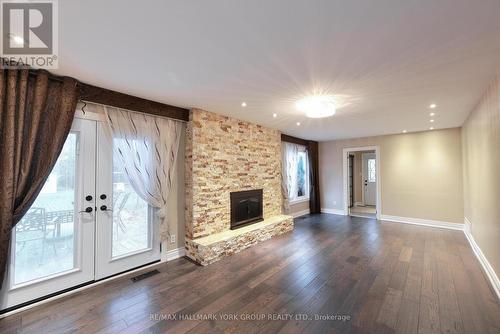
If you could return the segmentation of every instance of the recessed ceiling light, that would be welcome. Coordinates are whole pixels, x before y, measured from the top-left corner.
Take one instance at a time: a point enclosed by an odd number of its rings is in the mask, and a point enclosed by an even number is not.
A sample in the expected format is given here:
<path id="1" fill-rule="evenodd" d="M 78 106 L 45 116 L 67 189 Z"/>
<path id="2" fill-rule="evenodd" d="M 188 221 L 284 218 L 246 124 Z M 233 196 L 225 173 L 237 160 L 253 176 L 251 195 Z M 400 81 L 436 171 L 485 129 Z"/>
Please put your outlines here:
<path id="1" fill-rule="evenodd" d="M 332 116 L 336 113 L 335 102 L 333 96 L 325 95 L 312 95 L 314 96 L 309 96 L 297 101 L 296 106 L 299 110 L 305 113 L 307 117 L 314 118 L 319 118 Z"/>
<path id="2" fill-rule="evenodd" d="M 434 127 L 430 127 L 430 130 L 434 130 Z"/>
<path id="3" fill-rule="evenodd" d="M 433 103 L 433 105 L 432 103 L 429 107 L 432 109 L 436 108 L 437 106 L 437 105 Z"/>
<path id="4" fill-rule="evenodd" d="M 434 119 L 431 119 L 430 122 L 433 123 L 434 121 Z"/>
<path id="5" fill-rule="evenodd" d="M 433 112 L 432 112 L 429 114 L 431 117 L 436 115 L 435 114 L 434 112 Z"/>
<path id="6" fill-rule="evenodd" d="M 301 126 L 299 125 L 302 123 L 298 122 L 296 124 L 297 126 Z"/>
<path id="7" fill-rule="evenodd" d="M 22 37 L 12 34 L 10 34 L 10 38 L 17 44 L 19 45 L 23 45 L 24 43 L 24 39 Z"/>
<path id="8" fill-rule="evenodd" d="M 241 105 L 242 107 L 246 107 L 247 105 L 247 103 L 246 102 L 242 102 Z"/>
<path id="9" fill-rule="evenodd" d="M 402 133 L 407 133 L 407 130 L 403 130 Z"/>
<path id="10" fill-rule="evenodd" d="M 278 117 L 277 116 L 276 112 L 275 114 L 274 112 L 272 116 L 274 117 L 272 118 L 274 118 Z"/>

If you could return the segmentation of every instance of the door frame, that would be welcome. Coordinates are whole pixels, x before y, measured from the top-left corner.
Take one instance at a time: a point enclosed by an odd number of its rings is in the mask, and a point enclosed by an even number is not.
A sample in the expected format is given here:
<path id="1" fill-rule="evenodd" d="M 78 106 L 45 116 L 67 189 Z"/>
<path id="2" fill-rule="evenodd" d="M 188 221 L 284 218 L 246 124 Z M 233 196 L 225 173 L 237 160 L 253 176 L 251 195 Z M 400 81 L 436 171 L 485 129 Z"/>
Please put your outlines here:
<path id="1" fill-rule="evenodd" d="M 348 178 L 348 155 L 350 152 L 369 151 L 375 151 L 376 161 L 376 217 L 379 221 L 381 214 L 381 184 L 380 161 L 380 146 L 351 147 L 343 148 L 342 159 L 343 171 L 342 175 L 343 181 L 343 215 L 349 215 L 349 209 L 348 205 L 349 201 Z"/>

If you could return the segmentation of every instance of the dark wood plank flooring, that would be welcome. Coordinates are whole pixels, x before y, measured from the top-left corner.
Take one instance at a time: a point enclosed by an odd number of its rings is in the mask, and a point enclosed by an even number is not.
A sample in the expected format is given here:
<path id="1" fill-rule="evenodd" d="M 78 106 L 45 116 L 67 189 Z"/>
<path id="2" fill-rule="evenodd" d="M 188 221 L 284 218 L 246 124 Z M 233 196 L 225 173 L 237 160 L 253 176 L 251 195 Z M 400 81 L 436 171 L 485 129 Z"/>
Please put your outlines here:
<path id="1" fill-rule="evenodd" d="M 128 278 L 121 278 L 50 303 L 0 320 L 0 333 L 185 333 L 474 333 L 500 333 L 500 305 L 462 232 L 377 221 L 371 219 L 321 214 L 296 219 L 294 232 L 267 241 L 207 267 L 198 266 L 184 258 L 158 265 L 159 274 L 135 283 Z M 314 320 L 317 314 L 330 319 Z"/>

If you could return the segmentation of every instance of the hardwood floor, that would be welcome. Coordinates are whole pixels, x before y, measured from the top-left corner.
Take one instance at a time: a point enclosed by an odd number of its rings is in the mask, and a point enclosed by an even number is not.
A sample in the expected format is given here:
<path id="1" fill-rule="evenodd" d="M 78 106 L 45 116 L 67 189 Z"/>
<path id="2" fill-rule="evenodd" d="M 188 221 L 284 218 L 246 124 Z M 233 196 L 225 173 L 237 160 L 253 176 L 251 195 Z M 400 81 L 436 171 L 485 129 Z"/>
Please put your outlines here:
<path id="1" fill-rule="evenodd" d="M 0 320 L 0 333 L 159 333 L 163 332 L 216 333 L 446 333 L 500 333 L 500 306 L 462 232 L 387 222 L 378 222 L 370 219 L 322 214 L 296 219 L 294 232 L 272 239 L 206 267 L 197 266 L 184 258 L 156 266 L 160 273 L 133 284 L 129 278 L 121 278 L 37 308 Z M 323 320 L 314 320 L 316 315 L 323 315 Z M 198 316 L 210 319 L 194 319 Z M 239 321 L 229 320 L 236 317 Z"/>

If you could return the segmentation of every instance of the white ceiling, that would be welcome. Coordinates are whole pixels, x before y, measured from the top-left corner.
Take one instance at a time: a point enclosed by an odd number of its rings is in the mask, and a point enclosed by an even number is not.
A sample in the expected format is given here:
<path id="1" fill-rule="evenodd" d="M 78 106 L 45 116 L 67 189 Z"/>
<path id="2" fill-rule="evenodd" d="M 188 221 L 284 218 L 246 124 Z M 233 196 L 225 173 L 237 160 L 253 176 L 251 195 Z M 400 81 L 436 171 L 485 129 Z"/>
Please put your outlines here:
<path id="1" fill-rule="evenodd" d="M 161 102 L 186 107 L 197 107 L 265 125 L 302 138 L 321 140 L 355 137 L 425 130 L 430 126 L 428 104 L 437 103 L 435 128 L 460 127 L 500 66 L 500 1 L 496 0 L 349 0 L 238 0 L 184 1 L 59 0 L 59 74 L 70 75 L 88 83 Z M 325 119 L 308 119 L 293 106 L 297 99 L 314 91 L 338 95 L 340 105 L 335 116 Z M 243 100 L 249 105 L 245 108 L 239 106 Z"/>

